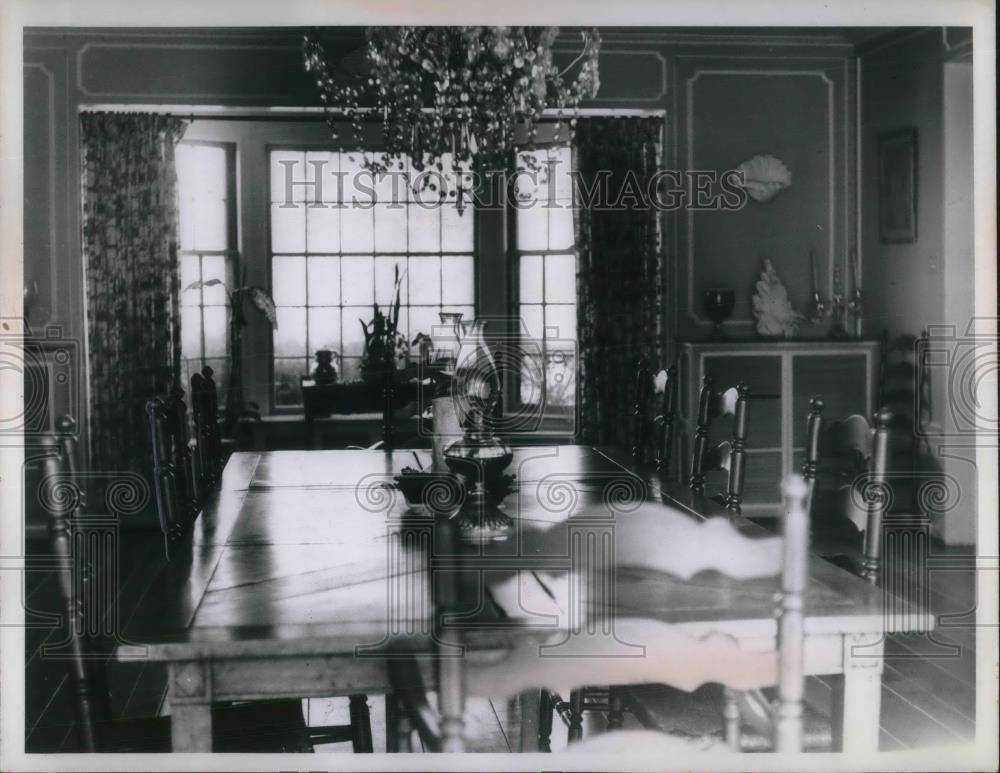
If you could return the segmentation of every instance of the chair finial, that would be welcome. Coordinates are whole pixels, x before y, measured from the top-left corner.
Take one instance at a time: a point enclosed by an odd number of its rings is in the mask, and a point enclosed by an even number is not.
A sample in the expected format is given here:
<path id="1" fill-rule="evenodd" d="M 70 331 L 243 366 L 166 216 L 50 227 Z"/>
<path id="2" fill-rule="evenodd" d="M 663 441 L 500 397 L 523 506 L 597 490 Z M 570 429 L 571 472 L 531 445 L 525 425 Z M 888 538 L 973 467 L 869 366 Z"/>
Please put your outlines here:
<path id="1" fill-rule="evenodd" d="M 888 428 L 894 416 L 887 406 L 881 406 L 876 412 L 874 416 L 875 427 L 878 429 L 884 429 Z"/>
<path id="2" fill-rule="evenodd" d="M 69 414 L 62 414 L 55 420 L 55 427 L 59 434 L 64 436 L 69 435 L 75 435 L 77 430 L 77 424 L 74 418 Z"/>
<path id="3" fill-rule="evenodd" d="M 800 474 L 793 473 L 786 476 L 783 480 L 781 486 L 783 495 L 789 505 L 799 503 L 807 497 L 808 493 L 808 486 L 804 478 Z"/>

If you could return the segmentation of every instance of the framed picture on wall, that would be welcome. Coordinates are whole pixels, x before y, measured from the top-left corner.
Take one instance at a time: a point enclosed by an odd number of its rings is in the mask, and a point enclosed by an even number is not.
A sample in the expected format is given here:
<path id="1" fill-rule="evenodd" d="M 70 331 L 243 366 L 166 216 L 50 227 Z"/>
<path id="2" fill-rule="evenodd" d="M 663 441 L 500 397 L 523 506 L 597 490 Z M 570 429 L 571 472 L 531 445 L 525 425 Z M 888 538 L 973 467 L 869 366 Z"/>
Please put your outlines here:
<path id="1" fill-rule="evenodd" d="M 911 128 L 881 134 L 878 139 L 879 232 L 881 243 L 911 243 L 917 240 L 917 130 Z"/>

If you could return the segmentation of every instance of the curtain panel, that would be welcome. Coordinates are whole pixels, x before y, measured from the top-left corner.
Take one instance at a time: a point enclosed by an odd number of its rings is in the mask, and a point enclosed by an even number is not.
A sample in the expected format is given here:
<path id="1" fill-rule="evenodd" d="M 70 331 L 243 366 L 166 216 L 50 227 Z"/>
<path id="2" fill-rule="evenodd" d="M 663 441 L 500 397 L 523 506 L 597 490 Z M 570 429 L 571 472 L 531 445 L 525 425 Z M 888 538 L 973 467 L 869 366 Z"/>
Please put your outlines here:
<path id="1" fill-rule="evenodd" d="M 579 253 L 578 296 L 578 332 L 580 355 L 577 394 L 582 441 L 595 444 L 630 445 L 632 425 L 630 417 L 635 396 L 637 365 L 644 357 L 654 372 L 663 366 L 663 268 L 659 212 L 647 199 L 650 181 L 659 167 L 663 121 L 653 117 L 597 117 L 579 119 L 575 142 L 577 241 Z"/>
<path id="2" fill-rule="evenodd" d="M 91 463 L 94 471 L 148 471 L 151 452 L 144 406 L 147 399 L 165 395 L 180 379 L 180 336 L 178 246 L 178 203 L 175 147 L 186 126 L 181 119 L 153 114 L 83 113 L 81 117 L 83 208 L 83 241 L 87 296 Z"/>

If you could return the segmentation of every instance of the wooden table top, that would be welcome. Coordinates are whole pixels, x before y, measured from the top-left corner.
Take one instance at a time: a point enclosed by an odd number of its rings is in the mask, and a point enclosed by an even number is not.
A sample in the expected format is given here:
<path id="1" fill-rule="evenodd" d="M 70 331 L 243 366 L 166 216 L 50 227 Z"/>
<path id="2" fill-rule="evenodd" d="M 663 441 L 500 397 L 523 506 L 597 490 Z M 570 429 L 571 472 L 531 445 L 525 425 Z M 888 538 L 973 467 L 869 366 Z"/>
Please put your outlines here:
<path id="1" fill-rule="evenodd" d="M 387 632 L 387 606 L 403 629 L 426 630 L 432 613 L 430 603 L 396 604 L 393 594 L 428 594 L 427 552 L 419 539 L 437 540 L 432 519 L 409 516 L 403 495 L 384 487 L 405 466 L 415 466 L 414 453 L 429 468 L 428 452 L 333 451 L 236 452 L 227 464 L 220 488 L 198 518 L 188 559 L 166 567 L 149 593 L 148 614 L 139 614 L 125 626 L 125 640 L 143 646 L 144 658 L 165 660 L 352 652 L 355 645 L 381 641 Z M 487 600 L 478 614 L 486 629 L 518 630 L 558 614 L 551 588 L 569 573 L 570 528 L 588 520 L 615 518 L 617 540 L 643 539 L 627 527 L 628 513 L 613 515 L 607 502 L 650 501 L 666 513 L 691 520 L 727 514 L 724 508 L 681 487 L 661 486 L 655 477 L 636 475 L 615 460 L 613 452 L 580 446 L 520 447 L 508 472 L 516 475 L 516 489 L 503 502 L 515 525 L 508 540 L 464 549 L 461 561 L 472 561 L 484 578 Z M 661 573 L 624 566 L 616 569 L 615 615 L 627 617 L 650 617 L 699 631 L 724 627 L 745 636 L 774 636 L 774 581 L 736 581 L 708 571 L 682 582 Z M 811 561 L 806 611 L 806 633 L 870 633 L 888 629 L 882 615 L 882 591 L 817 557 Z M 742 520 L 739 529 L 751 536 L 768 536 L 763 528 Z M 119 657 L 135 656 L 134 646 L 122 645 Z"/>

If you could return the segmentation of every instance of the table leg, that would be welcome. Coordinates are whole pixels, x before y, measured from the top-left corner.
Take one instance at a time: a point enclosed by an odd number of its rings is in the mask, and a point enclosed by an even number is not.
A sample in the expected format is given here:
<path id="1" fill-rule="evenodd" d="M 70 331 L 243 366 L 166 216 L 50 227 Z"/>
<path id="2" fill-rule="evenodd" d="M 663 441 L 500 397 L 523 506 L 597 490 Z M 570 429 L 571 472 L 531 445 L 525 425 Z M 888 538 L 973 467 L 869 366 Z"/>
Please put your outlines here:
<path id="1" fill-rule="evenodd" d="M 200 704 L 187 703 L 171 706 L 171 744 L 173 752 L 212 752 L 212 717 L 210 704 Z"/>
<path id="2" fill-rule="evenodd" d="M 878 751 L 880 731 L 880 715 L 884 643 L 881 634 L 845 636 L 843 656 L 844 671 L 835 694 L 834 711 L 835 731 L 834 744 L 839 738 L 841 751 L 848 753 L 873 753 Z"/>
<path id="3" fill-rule="evenodd" d="M 576 689 L 571 692 L 570 701 L 570 723 L 567 736 L 570 743 L 581 740 L 583 735 L 584 689 Z"/>
<path id="4" fill-rule="evenodd" d="M 412 751 L 411 741 L 412 733 L 412 727 L 401 706 L 398 697 L 393 693 L 388 693 L 385 698 L 387 753 L 408 753 Z"/>
<path id="5" fill-rule="evenodd" d="M 373 753 L 373 743 L 370 726 L 370 712 L 366 695 L 359 694 L 349 696 L 349 713 L 352 732 L 352 745 L 355 753 Z"/>
<path id="6" fill-rule="evenodd" d="M 170 663 L 168 680 L 171 716 L 171 744 L 173 752 L 212 752 L 212 717 L 211 708 L 212 700 L 211 677 L 208 667 L 203 663 L 192 661 Z"/>
<path id="7" fill-rule="evenodd" d="M 608 704 L 609 708 L 608 717 L 608 729 L 610 730 L 623 728 L 624 722 L 623 691 L 619 688 L 613 687 L 609 687 L 609 691 Z"/>
<path id="8" fill-rule="evenodd" d="M 538 735 L 538 723 L 540 704 L 540 690 L 531 690 L 523 693 L 519 696 L 520 710 L 520 752 L 539 752 Z"/>

